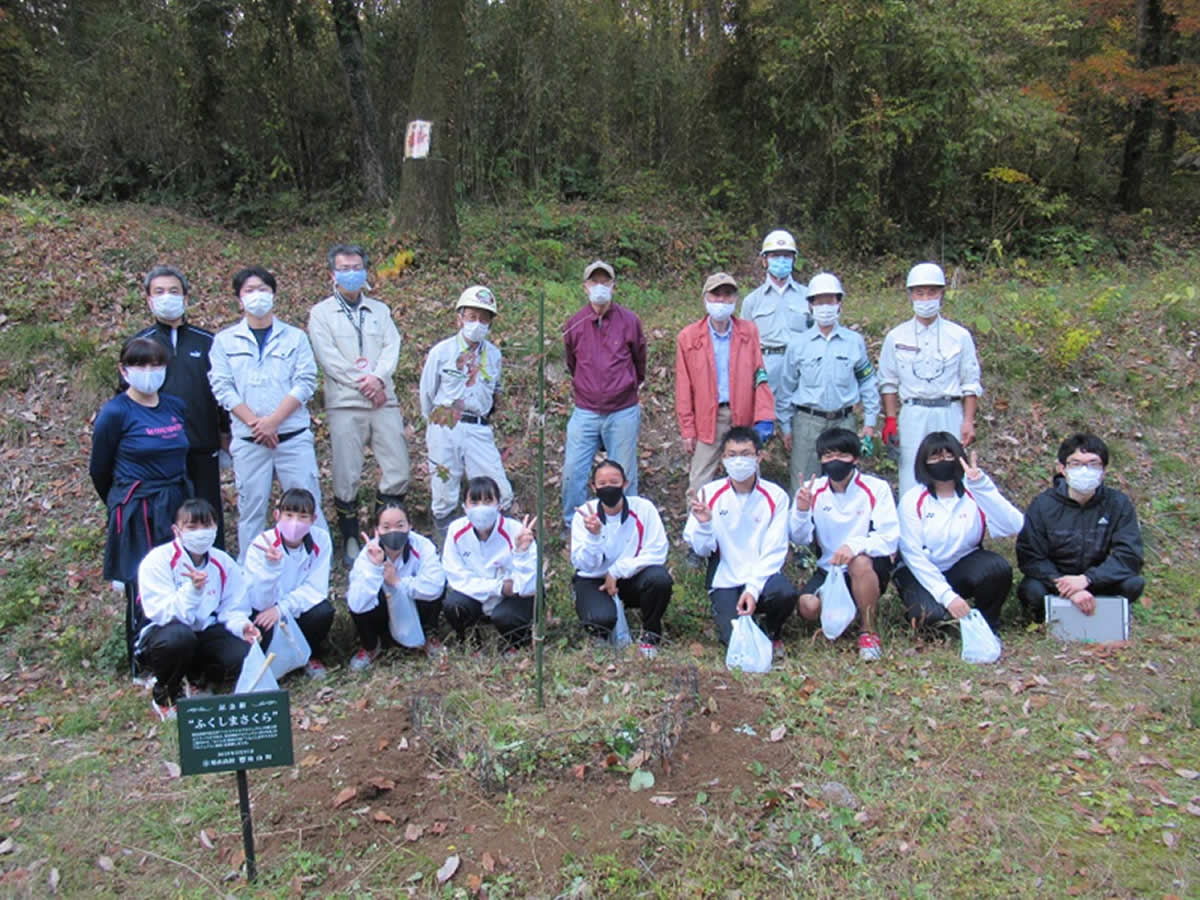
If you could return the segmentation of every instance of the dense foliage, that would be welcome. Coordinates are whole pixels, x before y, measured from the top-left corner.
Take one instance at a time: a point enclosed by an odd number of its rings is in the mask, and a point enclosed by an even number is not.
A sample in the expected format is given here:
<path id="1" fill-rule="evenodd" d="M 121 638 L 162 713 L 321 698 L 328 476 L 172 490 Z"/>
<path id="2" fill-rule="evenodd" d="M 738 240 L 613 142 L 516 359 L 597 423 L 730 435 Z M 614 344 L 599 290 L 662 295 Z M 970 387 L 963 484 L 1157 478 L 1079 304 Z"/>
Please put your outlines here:
<path id="1" fill-rule="evenodd" d="M 991 248 L 1087 250 L 1086 222 L 1114 211 L 1166 210 L 1188 222 L 1200 103 L 1197 0 L 960 0 L 954 3 L 854 0 L 834 4 L 792 0 L 466 0 L 465 69 L 450 111 L 459 197 L 485 201 L 527 190 L 567 197 L 599 197 L 634 183 L 694 194 L 749 225 L 789 223 L 819 245 L 869 252 L 923 245 L 951 255 L 986 253 Z M 246 224 L 273 214 L 349 207 L 372 195 L 369 157 L 395 196 L 420 47 L 432 30 L 428 0 L 384 0 L 358 4 L 317 0 L 13 0 L 0 8 L 0 187 L 39 187 L 92 198 L 163 199 Z M 351 72 L 334 20 L 357 11 L 364 79 Z M 361 122 L 364 85 L 376 122 Z"/>

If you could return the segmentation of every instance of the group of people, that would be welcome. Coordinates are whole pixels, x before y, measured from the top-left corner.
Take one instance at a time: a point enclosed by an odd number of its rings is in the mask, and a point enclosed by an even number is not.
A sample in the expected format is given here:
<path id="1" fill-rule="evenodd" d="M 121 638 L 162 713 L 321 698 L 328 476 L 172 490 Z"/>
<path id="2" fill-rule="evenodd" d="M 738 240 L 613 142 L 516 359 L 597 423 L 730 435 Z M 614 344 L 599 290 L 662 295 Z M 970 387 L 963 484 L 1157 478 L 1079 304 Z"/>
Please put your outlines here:
<path id="1" fill-rule="evenodd" d="M 418 386 L 429 466 L 433 541 L 412 531 L 405 503 L 410 477 L 408 438 L 393 379 L 402 341 L 387 305 L 368 295 L 368 257 L 360 246 L 339 244 L 328 252 L 332 293 L 312 308 L 306 332 L 273 314 L 277 279 L 263 267 L 243 268 L 231 281 L 243 318 L 215 335 L 187 321 L 188 279 L 174 266 L 152 268 L 143 281 L 153 324 L 124 343 L 119 362 L 121 389 L 96 416 L 90 470 L 109 511 L 104 577 L 125 584 L 130 664 L 153 672 L 155 709 L 165 716 L 184 688 L 230 675 L 253 640 L 268 645 L 280 619 L 295 621 L 312 649 L 309 675 L 324 675 L 320 654 L 335 613 L 328 595 L 334 544 L 325 521 L 308 405 L 323 370 L 337 528 L 350 579 L 346 602 L 361 641 L 350 667 L 365 669 L 387 643 L 423 647 L 435 639 L 441 614 L 461 638 L 490 621 L 510 648 L 528 639 L 537 566 L 536 521 L 508 516 L 514 498 L 490 422 L 501 396 L 502 354 L 487 336 L 499 309 L 489 287 L 469 286 L 455 303 L 455 333 L 429 350 Z M 859 654 L 878 658 L 877 603 L 894 577 L 909 619 L 918 624 L 962 617 L 971 598 L 994 626 L 1013 577 L 1003 558 L 982 548 L 982 536 L 1019 534 L 1020 598 L 1035 612 L 1049 592 L 1068 597 L 1086 612 L 1097 592 L 1141 593 L 1141 543 L 1131 502 L 1103 482 L 1108 450 L 1094 435 L 1075 435 L 1060 447 L 1056 484 L 1021 515 L 970 458 L 981 372 L 970 333 L 939 314 L 946 278 L 935 263 L 914 265 L 906 281 L 914 316 L 887 334 L 876 370 L 860 334 L 838 323 L 846 293 L 836 275 L 820 272 L 803 287 L 792 277 L 798 251 L 790 233 L 775 230 L 762 242 L 763 283 L 738 306 L 737 281 L 717 272 L 703 282 L 704 316 L 676 337 L 676 416 L 690 463 L 685 543 L 697 565 L 707 561 L 706 585 L 718 634 L 727 643 L 733 617 L 759 614 L 774 641 L 793 610 L 818 619 L 826 573 L 840 567 L 860 613 Z M 666 567 L 668 541 L 657 507 L 638 492 L 637 450 L 648 345 L 638 315 L 614 301 L 615 270 L 599 259 L 583 270 L 584 303 L 562 328 L 575 401 L 566 436 L 561 497 L 577 612 L 586 630 L 603 640 L 630 608 L 641 611 L 640 652 L 654 655 L 674 583 Z M 870 454 L 882 405 L 882 442 L 900 447 L 900 509 L 887 482 L 859 470 L 860 458 Z M 228 449 L 236 482 L 238 557 L 225 554 L 219 455 Z M 778 429 L 789 453 L 790 492 L 759 477 L 762 450 Z M 367 445 L 381 468 L 371 528 L 360 526 L 359 485 Z M 782 572 L 790 543 L 814 549 L 817 571 L 799 590 Z M 277 480 L 283 496 L 267 523 L 270 495 Z"/>

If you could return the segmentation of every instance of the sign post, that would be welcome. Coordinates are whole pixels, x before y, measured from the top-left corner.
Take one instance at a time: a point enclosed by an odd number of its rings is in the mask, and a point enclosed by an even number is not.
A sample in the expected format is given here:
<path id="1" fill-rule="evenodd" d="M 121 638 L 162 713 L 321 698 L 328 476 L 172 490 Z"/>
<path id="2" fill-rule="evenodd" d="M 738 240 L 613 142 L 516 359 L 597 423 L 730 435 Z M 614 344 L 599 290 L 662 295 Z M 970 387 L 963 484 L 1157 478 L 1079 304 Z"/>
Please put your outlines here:
<path id="1" fill-rule="evenodd" d="M 248 881 L 254 881 L 256 876 L 253 831 L 246 769 L 287 766 L 294 764 L 289 696 L 286 690 L 180 699 L 177 706 L 181 771 L 184 776 L 225 771 L 236 771 L 243 839 Z"/>

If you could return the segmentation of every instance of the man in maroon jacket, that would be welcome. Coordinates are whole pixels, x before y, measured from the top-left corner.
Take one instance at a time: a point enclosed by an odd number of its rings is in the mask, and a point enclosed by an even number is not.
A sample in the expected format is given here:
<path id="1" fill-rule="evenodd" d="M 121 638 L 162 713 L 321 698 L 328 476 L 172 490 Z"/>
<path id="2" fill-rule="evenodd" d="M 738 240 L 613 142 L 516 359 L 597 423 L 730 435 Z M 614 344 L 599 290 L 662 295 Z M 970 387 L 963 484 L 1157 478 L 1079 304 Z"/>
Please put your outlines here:
<path id="1" fill-rule="evenodd" d="M 634 312 L 612 301 L 615 273 L 610 265 L 597 259 L 585 268 L 582 283 L 588 302 L 565 323 L 563 333 L 567 368 L 572 375 L 575 407 L 567 426 L 562 491 L 562 510 L 565 527 L 569 529 L 576 509 L 588 499 L 587 484 L 596 451 L 603 448 L 609 458 L 621 464 L 629 481 L 627 495 L 638 494 L 637 445 L 641 414 L 638 392 L 645 375 L 647 345 L 640 319 Z"/>

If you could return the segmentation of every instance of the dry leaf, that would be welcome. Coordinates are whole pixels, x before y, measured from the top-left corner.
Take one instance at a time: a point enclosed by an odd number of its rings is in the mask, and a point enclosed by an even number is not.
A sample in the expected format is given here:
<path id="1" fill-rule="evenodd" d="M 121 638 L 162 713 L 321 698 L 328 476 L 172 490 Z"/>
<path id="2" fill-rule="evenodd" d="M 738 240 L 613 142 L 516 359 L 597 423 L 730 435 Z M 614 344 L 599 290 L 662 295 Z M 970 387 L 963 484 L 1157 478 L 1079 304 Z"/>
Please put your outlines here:
<path id="1" fill-rule="evenodd" d="M 609 753 L 605 759 L 605 768 L 611 768 L 620 764 L 620 759 L 616 753 Z"/>
<path id="2" fill-rule="evenodd" d="M 14 843 L 11 837 L 9 837 L 0 842 L 0 855 L 9 854 L 14 848 Z"/>
<path id="3" fill-rule="evenodd" d="M 230 869 L 235 873 L 240 871 L 245 861 L 245 853 L 244 849 L 237 846 L 231 854 L 229 862 Z"/>
<path id="4" fill-rule="evenodd" d="M 347 787 L 340 791 L 335 797 L 333 801 L 334 809 L 339 808 L 353 801 L 357 796 L 357 789 L 354 787 Z"/>
<path id="5" fill-rule="evenodd" d="M 587 764 L 582 763 L 572 766 L 572 775 L 578 780 L 583 780 L 587 772 L 588 768 Z"/>
<path id="6" fill-rule="evenodd" d="M 364 696 L 353 703 L 353 707 L 357 710 L 364 711 L 369 707 L 369 698 Z"/>
<path id="7" fill-rule="evenodd" d="M 172 779 L 181 777 L 181 769 L 179 765 L 172 761 L 164 761 L 164 766 L 168 774 L 168 777 Z"/>
<path id="8" fill-rule="evenodd" d="M 1086 830 L 1097 835 L 1108 835 L 1112 833 L 1112 829 L 1111 829 L 1099 822 L 1093 821 L 1088 825 Z"/>
<path id="9" fill-rule="evenodd" d="M 385 737 L 382 737 L 377 740 L 375 747 L 376 753 L 380 753 L 387 749 L 390 743 L 389 739 Z"/>
<path id="10" fill-rule="evenodd" d="M 97 860 L 97 864 L 104 872 L 112 872 L 115 868 L 114 863 L 111 857 L 104 855 L 100 855 Z"/>
<path id="11" fill-rule="evenodd" d="M 434 835 L 439 836 L 445 833 L 447 829 L 446 823 L 441 821 L 435 821 L 429 831 Z"/>
<path id="12" fill-rule="evenodd" d="M 718 733 L 722 729 L 720 723 L 714 720 L 715 721 L 710 722 L 710 732 L 714 734 Z"/>
<path id="13" fill-rule="evenodd" d="M 380 776 L 375 776 L 368 780 L 370 784 L 380 791 L 390 791 L 395 788 L 395 784 L 394 780 Z"/>
<path id="14" fill-rule="evenodd" d="M 445 863 L 436 871 L 436 877 L 438 884 L 443 884 L 450 880 L 459 868 L 460 862 L 460 858 L 457 854 L 453 854 L 446 858 Z"/>
<path id="15" fill-rule="evenodd" d="M 424 832 L 424 827 L 415 823 L 411 823 L 406 827 L 405 834 L 405 839 L 410 842 L 414 842 L 420 839 Z"/>
<path id="16" fill-rule="evenodd" d="M 650 755 L 647 751 L 639 749 L 628 759 L 628 767 L 632 769 L 639 769 L 643 764 L 649 760 Z"/>
<path id="17" fill-rule="evenodd" d="M 491 853 L 485 851 L 481 858 L 481 865 L 486 872 L 490 873 L 494 873 L 496 867 L 496 863 L 495 859 Z"/>
<path id="18" fill-rule="evenodd" d="M 395 824 L 395 819 L 386 812 L 382 810 L 375 810 L 372 817 L 375 822 L 385 824 Z"/>
<path id="19" fill-rule="evenodd" d="M 1165 846 L 1170 849 L 1174 849 L 1178 842 L 1178 836 L 1174 831 L 1164 830 L 1162 833 L 1162 840 Z"/>
<path id="20" fill-rule="evenodd" d="M 1186 811 L 1193 816 L 1200 817 L 1200 804 L 1193 802 L 1189 802 L 1185 807 Z"/>
<path id="21" fill-rule="evenodd" d="M 785 724 L 781 724 L 772 729 L 769 735 L 769 740 L 772 742 L 778 742 L 782 740 L 787 733 L 787 728 Z"/>
<path id="22" fill-rule="evenodd" d="M 322 760 L 322 758 L 316 754 L 307 754 L 300 762 L 300 767 L 310 767 L 319 764 Z"/>
<path id="23" fill-rule="evenodd" d="M 478 874 L 472 873 L 466 878 L 468 891 L 473 894 L 478 893 L 482 887 L 482 878 Z"/>
<path id="24" fill-rule="evenodd" d="M 1182 768 L 1174 769 L 1176 775 L 1187 780 L 1194 780 L 1200 777 L 1200 773 L 1194 770 Z"/>
<path id="25" fill-rule="evenodd" d="M 676 797 L 660 795 L 656 795 L 649 798 L 651 803 L 660 806 L 669 806 L 675 803 L 677 798 Z"/>
<path id="26" fill-rule="evenodd" d="M 201 844 L 207 849 L 211 850 L 215 849 L 214 844 L 206 830 L 201 829 L 198 836 Z"/>

